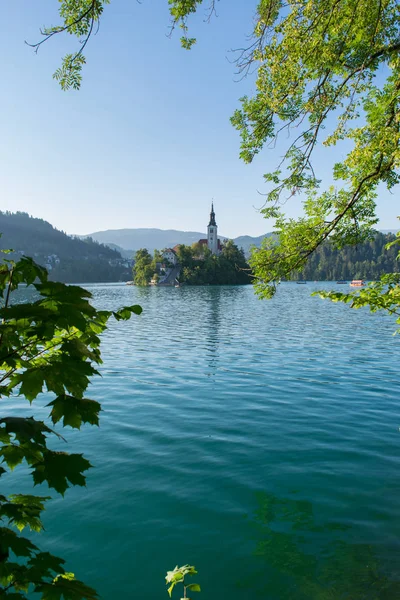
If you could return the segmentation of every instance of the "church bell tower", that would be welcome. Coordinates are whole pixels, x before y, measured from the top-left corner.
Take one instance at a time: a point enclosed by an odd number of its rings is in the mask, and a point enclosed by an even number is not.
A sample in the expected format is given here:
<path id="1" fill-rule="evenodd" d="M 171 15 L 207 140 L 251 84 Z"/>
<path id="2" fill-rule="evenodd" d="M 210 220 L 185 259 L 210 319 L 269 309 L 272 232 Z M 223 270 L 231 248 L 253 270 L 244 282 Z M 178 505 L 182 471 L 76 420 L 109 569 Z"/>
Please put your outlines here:
<path id="1" fill-rule="evenodd" d="M 210 220 L 208 226 L 207 244 L 210 251 L 214 254 L 218 254 L 218 240 L 217 225 L 215 219 L 215 215 L 213 206 L 212 202 L 210 217 Z"/>

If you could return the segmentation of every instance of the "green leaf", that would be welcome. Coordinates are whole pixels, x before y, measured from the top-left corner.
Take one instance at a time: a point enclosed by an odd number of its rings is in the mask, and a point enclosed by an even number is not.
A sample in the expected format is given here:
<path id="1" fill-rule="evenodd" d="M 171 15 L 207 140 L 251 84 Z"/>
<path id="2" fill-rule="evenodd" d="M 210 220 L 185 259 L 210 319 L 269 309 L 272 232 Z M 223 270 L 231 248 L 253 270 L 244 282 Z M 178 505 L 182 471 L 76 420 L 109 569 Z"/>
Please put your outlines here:
<path id="1" fill-rule="evenodd" d="M 58 433 L 51 429 L 41 421 L 37 421 L 32 417 L 25 418 L 19 417 L 6 417 L 0 420 L 0 425 L 5 425 L 6 436 L 14 432 L 15 439 L 22 443 L 32 441 L 40 445 L 45 445 L 46 441 L 45 433 L 50 433 L 55 435 L 60 439 L 64 439 Z M 4 429 L 0 427 L 0 432 Z"/>
<path id="2" fill-rule="evenodd" d="M 12 551 L 16 556 L 21 557 L 27 557 L 31 555 L 33 551 L 37 550 L 37 547 L 29 540 L 20 536 L 13 531 L 9 529 L 4 527 L 0 527 L 0 552 L 3 554 L 8 554 L 9 551 Z"/>
<path id="3" fill-rule="evenodd" d="M 45 283 L 37 284 L 34 286 L 42 296 L 60 301 L 64 304 L 72 303 L 74 305 L 79 304 L 80 301 L 92 298 L 92 294 L 88 291 L 78 286 L 71 285 L 67 285 L 63 283 L 47 281 Z M 94 313 L 96 309 L 90 307 L 92 313 Z"/>
<path id="4" fill-rule="evenodd" d="M 63 427 L 68 425 L 74 428 L 80 429 L 82 423 L 89 423 L 93 425 L 99 425 L 99 413 L 101 410 L 101 405 L 96 401 L 88 399 L 81 399 L 64 394 L 58 397 L 46 406 L 52 406 L 50 416 L 54 424 L 63 419 Z"/>
<path id="5" fill-rule="evenodd" d="M 25 451 L 21 447 L 12 445 L 4 445 L 0 447 L 0 456 L 3 457 L 3 462 L 5 462 L 11 470 L 12 470 L 25 459 Z"/>
<path id="6" fill-rule="evenodd" d="M 29 573 L 32 581 L 38 581 L 44 577 L 50 577 L 53 579 L 55 575 L 58 575 L 64 573 L 64 567 L 65 561 L 47 552 L 41 552 L 29 558 L 28 564 L 30 572 Z"/>
<path id="7" fill-rule="evenodd" d="M 46 481 L 49 487 L 54 489 L 63 496 L 70 484 L 81 486 L 85 486 L 86 480 L 83 473 L 93 466 L 89 462 L 82 454 L 69 454 L 62 452 L 56 452 L 48 450 L 43 453 L 43 461 L 32 464 L 34 484 L 40 484 Z"/>
<path id="8" fill-rule="evenodd" d="M 10 443 L 11 439 L 11 438 L 10 434 L 6 432 L 5 428 L 1 427 L 0 428 L 0 442 L 3 443 L 7 444 Z"/>
<path id="9" fill-rule="evenodd" d="M 131 306 L 124 307 L 119 310 L 115 312 L 113 312 L 114 317 L 119 321 L 120 320 L 129 320 L 132 314 L 133 313 L 139 315 L 143 312 L 141 306 L 137 305 L 133 305 Z"/>
<path id="10" fill-rule="evenodd" d="M 138 315 L 142 314 L 143 310 L 141 306 L 139 305 L 133 305 L 129 307 L 128 307 L 130 311 L 137 315 Z"/>
<path id="11" fill-rule="evenodd" d="M 42 593 L 42 600 L 60 600 L 64 597 L 64 600 L 97 600 L 98 596 L 95 590 L 87 586 L 81 582 L 74 579 L 74 575 L 70 573 L 65 573 L 56 577 L 52 583 L 43 583 L 35 587 L 35 593 Z"/>
<path id="12" fill-rule="evenodd" d="M 198 584 L 193 583 L 186 586 L 186 588 L 191 590 L 193 592 L 200 592 L 201 590 L 200 585 Z"/>
<path id="13" fill-rule="evenodd" d="M 9 523 L 14 525 L 21 531 L 27 526 L 32 530 L 39 531 L 44 528 L 39 517 L 44 508 L 44 504 L 46 500 L 51 499 L 48 497 L 38 497 L 30 495 L 10 495 L 8 503 L 6 498 L 0 502 L 0 515 L 8 519 Z"/>
<path id="14" fill-rule="evenodd" d="M 27 400 L 32 401 L 42 392 L 44 381 L 44 374 L 42 368 L 32 368 L 34 369 L 29 369 L 22 373 L 15 376 L 12 381 L 12 387 L 21 383 L 19 393 L 27 398 Z"/>

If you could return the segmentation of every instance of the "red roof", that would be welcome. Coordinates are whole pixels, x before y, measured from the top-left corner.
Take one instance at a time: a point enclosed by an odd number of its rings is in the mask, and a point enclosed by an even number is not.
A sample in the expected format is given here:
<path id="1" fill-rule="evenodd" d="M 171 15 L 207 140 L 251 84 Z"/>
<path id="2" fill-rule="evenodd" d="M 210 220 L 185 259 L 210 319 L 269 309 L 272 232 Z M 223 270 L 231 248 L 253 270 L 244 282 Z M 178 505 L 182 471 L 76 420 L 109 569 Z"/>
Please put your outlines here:
<path id="1" fill-rule="evenodd" d="M 208 244 L 208 240 L 206 239 L 200 239 L 197 243 L 201 245 L 203 245 L 207 246 Z M 218 237 L 218 250 L 222 250 L 222 245 L 220 240 Z"/>

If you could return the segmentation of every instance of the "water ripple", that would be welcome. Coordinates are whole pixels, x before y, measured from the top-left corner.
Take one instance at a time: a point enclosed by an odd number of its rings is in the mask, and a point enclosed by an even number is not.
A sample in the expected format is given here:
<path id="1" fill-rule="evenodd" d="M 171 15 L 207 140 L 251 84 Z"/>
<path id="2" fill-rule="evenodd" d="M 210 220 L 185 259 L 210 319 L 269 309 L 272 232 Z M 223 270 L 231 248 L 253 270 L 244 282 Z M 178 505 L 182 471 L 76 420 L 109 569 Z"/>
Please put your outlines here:
<path id="1" fill-rule="evenodd" d="M 117 597 L 156 599 L 164 596 L 163 573 L 179 562 L 193 562 L 199 569 L 208 600 L 224 597 L 236 600 L 252 597 L 252 592 L 236 588 L 236 575 L 252 552 L 247 516 L 256 508 L 255 493 L 266 490 L 283 497 L 295 488 L 303 498 L 312 501 L 321 514 L 350 523 L 362 538 L 387 547 L 398 547 L 400 528 L 398 515 L 399 431 L 399 340 L 392 336 L 394 325 L 391 319 L 309 297 L 314 286 L 285 285 L 271 302 L 260 302 L 249 287 L 146 289 L 114 285 L 90 286 L 96 304 L 103 309 L 114 309 L 124 304 L 142 303 L 144 314 L 126 323 L 114 323 L 104 337 L 102 378 L 93 383 L 90 395 L 103 403 L 101 427 L 67 434 L 75 451 L 84 451 L 95 465 L 86 489 L 71 490 L 64 503 L 55 499 L 46 516 L 46 542 L 50 549 L 68 558 L 70 568 L 96 587 L 107 600 Z"/>

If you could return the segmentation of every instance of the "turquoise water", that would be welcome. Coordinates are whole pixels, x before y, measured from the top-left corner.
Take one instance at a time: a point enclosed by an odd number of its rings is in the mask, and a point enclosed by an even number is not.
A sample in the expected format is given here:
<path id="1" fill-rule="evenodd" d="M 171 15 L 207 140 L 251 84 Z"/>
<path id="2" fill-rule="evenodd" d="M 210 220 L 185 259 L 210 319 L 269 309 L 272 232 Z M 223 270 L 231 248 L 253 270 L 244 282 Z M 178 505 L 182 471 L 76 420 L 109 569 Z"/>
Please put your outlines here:
<path id="1" fill-rule="evenodd" d="M 396 578 L 400 553 L 399 484 L 399 377 L 400 338 L 391 336 L 395 328 L 392 319 L 310 297 L 311 291 L 335 284 L 282 285 L 273 301 L 258 301 L 251 287 L 154 288 L 142 289 L 121 285 L 89 285 L 98 308 L 116 308 L 125 304 L 141 303 L 145 312 L 129 322 L 115 323 L 104 336 L 102 377 L 93 383 L 88 396 L 103 402 L 101 427 L 67 432 L 70 451 L 83 451 L 96 467 L 89 474 L 87 488 L 71 489 L 63 499 L 52 500 L 45 516 L 46 531 L 39 544 L 68 559 L 68 568 L 108 600 L 118 598 L 166 599 L 164 572 L 184 562 L 196 565 L 203 590 L 198 600 L 269 598 L 327 598 L 310 586 L 321 576 L 319 567 L 313 570 L 307 557 L 317 562 L 341 540 L 346 567 L 331 560 L 334 577 L 361 585 L 367 569 L 379 570 L 379 577 Z M 266 515 L 271 505 L 290 507 L 272 526 Z M 398 598 L 394 591 L 371 596 L 362 590 L 350 598 Z M 284 585 L 293 574 L 295 592 L 287 591 Z M 290 544 L 299 542 L 301 562 Z M 29 415 L 29 404 L 16 403 Z M 335 523 L 324 530 L 318 523 Z M 304 522 L 306 513 L 316 525 Z"/>

